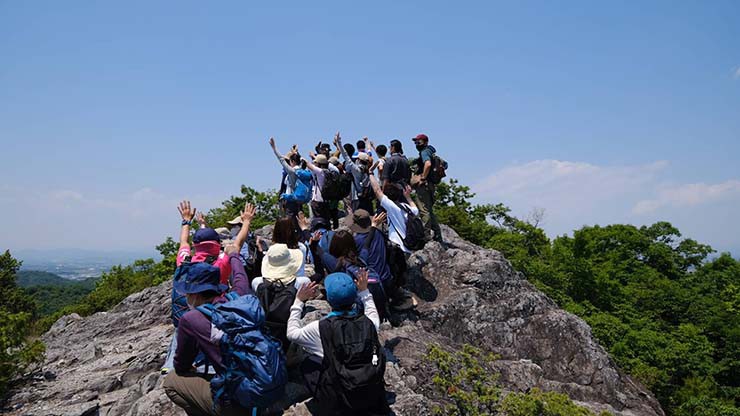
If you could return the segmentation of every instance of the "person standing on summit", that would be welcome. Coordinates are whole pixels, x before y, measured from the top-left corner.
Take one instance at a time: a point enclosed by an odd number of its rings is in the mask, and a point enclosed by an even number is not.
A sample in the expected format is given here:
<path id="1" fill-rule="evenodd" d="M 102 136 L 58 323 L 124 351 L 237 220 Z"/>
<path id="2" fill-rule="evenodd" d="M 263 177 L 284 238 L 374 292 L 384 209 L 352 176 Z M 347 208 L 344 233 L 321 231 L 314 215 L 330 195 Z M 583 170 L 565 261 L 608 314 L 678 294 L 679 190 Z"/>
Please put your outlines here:
<path id="1" fill-rule="evenodd" d="M 435 149 L 429 145 L 429 137 L 424 134 L 420 134 L 412 139 L 419 153 L 419 158 L 417 159 L 419 176 L 416 186 L 416 194 L 421 218 L 424 224 L 427 236 L 431 236 L 435 241 L 442 242 L 442 236 L 440 227 L 433 209 L 435 201 L 436 184 L 439 183 L 439 179 L 434 177 Z"/>

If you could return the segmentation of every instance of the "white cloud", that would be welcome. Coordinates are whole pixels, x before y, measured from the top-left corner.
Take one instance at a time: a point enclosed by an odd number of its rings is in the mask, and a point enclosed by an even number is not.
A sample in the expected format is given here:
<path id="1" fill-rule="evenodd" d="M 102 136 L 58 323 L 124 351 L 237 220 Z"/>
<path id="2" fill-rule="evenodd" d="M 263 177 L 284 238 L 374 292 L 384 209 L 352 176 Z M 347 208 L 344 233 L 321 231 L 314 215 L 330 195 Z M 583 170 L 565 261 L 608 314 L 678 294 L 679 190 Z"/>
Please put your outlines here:
<path id="1" fill-rule="evenodd" d="M 707 184 L 703 183 L 689 184 L 664 188 L 659 190 L 658 198 L 639 201 L 632 210 L 636 214 L 644 214 L 651 213 L 661 208 L 668 206 L 680 207 L 693 206 L 703 204 L 710 204 L 736 195 L 740 195 L 740 180 L 730 180 L 716 184 Z"/>
<path id="2" fill-rule="evenodd" d="M 671 222 L 688 236 L 724 249 L 740 247 L 740 222 L 733 220 L 740 205 L 740 180 L 733 179 L 713 184 L 696 183 L 690 184 L 670 183 L 671 174 L 669 162 L 663 161 L 635 165 L 607 166 L 577 161 L 538 160 L 504 167 L 473 186 L 478 202 L 505 203 L 519 218 L 524 218 L 536 207 L 544 208 L 544 227 L 550 236 L 568 234 L 584 225 L 624 223 L 639 225 L 665 220 Z"/>

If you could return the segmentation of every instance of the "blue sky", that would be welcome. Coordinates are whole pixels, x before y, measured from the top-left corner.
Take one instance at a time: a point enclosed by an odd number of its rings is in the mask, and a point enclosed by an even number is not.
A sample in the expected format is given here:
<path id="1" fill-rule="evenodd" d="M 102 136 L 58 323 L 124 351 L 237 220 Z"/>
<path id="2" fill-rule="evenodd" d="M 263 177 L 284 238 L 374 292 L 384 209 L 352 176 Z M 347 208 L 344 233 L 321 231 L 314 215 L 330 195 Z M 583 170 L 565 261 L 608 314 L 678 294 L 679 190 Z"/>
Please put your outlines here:
<path id="1" fill-rule="evenodd" d="M 211 208 L 246 184 L 262 190 L 277 186 L 279 171 L 266 142 L 272 134 L 284 150 L 294 142 L 307 148 L 339 129 L 347 140 L 367 135 L 379 143 L 425 132 L 452 166 L 451 174 L 478 192 L 478 202 L 503 202 L 524 218 L 534 207 L 545 208 L 544 228 L 553 236 L 587 224 L 673 222 L 688 236 L 737 254 L 740 250 L 740 169 L 740 3 L 733 1 L 693 2 L 378 2 L 362 4 L 335 2 L 253 5 L 246 2 L 5 2 L 0 2 L 0 213 L 5 220 L 0 248 L 148 249 L 178 230 L 177 200 L 188 196 L 198 208 Z"/>

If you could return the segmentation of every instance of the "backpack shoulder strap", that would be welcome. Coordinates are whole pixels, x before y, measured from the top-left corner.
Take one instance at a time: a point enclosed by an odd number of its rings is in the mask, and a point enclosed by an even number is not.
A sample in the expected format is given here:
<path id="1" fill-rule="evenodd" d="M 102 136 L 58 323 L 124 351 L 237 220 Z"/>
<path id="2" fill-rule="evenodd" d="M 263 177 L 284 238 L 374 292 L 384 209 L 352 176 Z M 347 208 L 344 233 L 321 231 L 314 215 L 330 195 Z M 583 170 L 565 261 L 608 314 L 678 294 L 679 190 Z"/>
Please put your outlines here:
<path id="1" fill-rule="evenodd" d="M 363 246 L 364 249 L 369 249 L 374 238 L 375 232 L 376 231 L 375 227 L 371 227 L 371 229 L 365 239 Z"/>
<path id="2" fill-rule="evenodd" d="M 212 317 L 215 310 L 215 306 L 211 304 L 205 304 L 197 307 L 195 308 L 209 319 L 209 321 L 212 320 Z"/>

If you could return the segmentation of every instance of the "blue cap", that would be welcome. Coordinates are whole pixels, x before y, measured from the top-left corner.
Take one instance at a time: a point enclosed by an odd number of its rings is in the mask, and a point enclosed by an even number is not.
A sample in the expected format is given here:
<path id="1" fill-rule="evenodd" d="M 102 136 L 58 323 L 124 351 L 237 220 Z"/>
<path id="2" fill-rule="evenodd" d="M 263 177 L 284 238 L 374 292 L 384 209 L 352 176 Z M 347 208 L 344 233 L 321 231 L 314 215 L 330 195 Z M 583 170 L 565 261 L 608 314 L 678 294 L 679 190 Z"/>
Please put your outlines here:
<path id="1" fill-rule="evenodd" d="M 193 238 L 193 243 L 198 244 L 202 242 L 211 241 L 220 242 L 220 238 L 218 233 L 214 229 L 210 228 L 201 228 L 196 231 Z"/>
<path id="2" fill-rule="evenodd" d="M 327 295 L 327 299 L 332 308 L 345 308 L 351 305 L 355 302 L 357 295 L 357 289 L 354 280 L 348 274 L 339 272 L 341 273 L 332 273 L 326 277 L 324 283 Z"/>
<path id="3" fill-rule="evenodd" d="M 174 283 L 174 287 L 176 291 L 182 294 L 189 294 L 200 293 L 208 291 L 212 291 L 222 293 L 228 290 L 228 286 L 220 284 L 220 269 L 205 262 L 199 262 L 191 265 L 187 271 L 185 278 Z"/>

